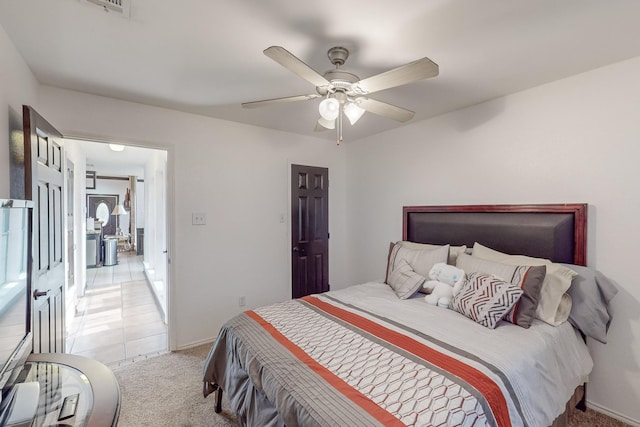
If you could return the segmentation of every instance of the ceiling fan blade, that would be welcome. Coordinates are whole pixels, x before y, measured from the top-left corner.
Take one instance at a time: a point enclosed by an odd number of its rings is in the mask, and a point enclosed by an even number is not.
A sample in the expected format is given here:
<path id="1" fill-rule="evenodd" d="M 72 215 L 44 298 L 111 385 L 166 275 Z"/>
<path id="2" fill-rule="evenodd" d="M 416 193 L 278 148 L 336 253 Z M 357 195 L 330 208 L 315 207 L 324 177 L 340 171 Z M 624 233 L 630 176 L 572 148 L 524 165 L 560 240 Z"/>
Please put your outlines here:
<path id="1" fill-rule="evenodd" d="M 415 114 L 415 112 L 380 101 L 374 99 L 361 97 L 356 100 L 356 105 L 369 112 L 385 117 L 401 122 L 405 122 L 411 119 Z"/>
<path id="2" fill-rule="evenodd" d="M 415 61 L 371 77 L 362 80 L 355 84 L 354 91 L 364 94 L 371 93 L 399 86 L 439 75 L 439 66 L 426 57 Z"/>
<path id="3" fill-rule="evenodd" d="M 281 46 L 272 46 L 264 50 L 264 54 L 304 79 L 316 86 L 325 86 L 331 84 L 324 77 L 311 68 L 306 64 Z"/>
<path id="4" fill-rule="evenodd" d="M 257 101 L 247 102 L 241 104 L 243 108 L 255 108 L 273 104 L 297 101 L 309 100 L 321 97 L 321 95 L 317 94 L 311 94 L 307 95 L 302 95 L 285 97 L 279 98 L 269 99 Z"/>

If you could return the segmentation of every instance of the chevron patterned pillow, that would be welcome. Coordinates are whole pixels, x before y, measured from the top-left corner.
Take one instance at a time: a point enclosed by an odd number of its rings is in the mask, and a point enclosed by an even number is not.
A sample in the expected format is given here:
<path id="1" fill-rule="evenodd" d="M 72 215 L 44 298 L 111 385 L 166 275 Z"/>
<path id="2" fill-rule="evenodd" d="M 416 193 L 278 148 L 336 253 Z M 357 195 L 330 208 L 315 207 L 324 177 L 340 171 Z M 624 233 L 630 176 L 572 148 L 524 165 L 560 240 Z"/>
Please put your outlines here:
<path id="1" fill-rule="evenodd" d="M 475 272 L 469 274 L 465 283 L 460 291 L 452 297 L 451 304 L 453 309 L 480 324 L 492 329 L 496 327 L 498 322 L 507 314 L 520 298 L 523 292 L 519 287 L 494 276 Z"/>

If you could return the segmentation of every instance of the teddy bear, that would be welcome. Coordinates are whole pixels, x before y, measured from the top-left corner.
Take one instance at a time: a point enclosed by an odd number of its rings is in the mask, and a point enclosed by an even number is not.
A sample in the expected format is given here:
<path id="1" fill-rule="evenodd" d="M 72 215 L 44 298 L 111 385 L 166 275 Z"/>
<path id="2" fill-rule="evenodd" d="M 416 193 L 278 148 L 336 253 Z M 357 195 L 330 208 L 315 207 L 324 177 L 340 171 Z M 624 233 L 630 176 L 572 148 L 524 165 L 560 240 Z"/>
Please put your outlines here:
<path id="1" fill-rule="evenodd" d="M 462 287 L 466 277 L 464 271 L 454 266 L 443 263 L 436 263 L 429 272 L 429 280 L 423 284 L 423 289 L 429 294 L 425 296 L 425 301 L 430 304 L 446 308 L 449 308 L 451 299 Z"/>

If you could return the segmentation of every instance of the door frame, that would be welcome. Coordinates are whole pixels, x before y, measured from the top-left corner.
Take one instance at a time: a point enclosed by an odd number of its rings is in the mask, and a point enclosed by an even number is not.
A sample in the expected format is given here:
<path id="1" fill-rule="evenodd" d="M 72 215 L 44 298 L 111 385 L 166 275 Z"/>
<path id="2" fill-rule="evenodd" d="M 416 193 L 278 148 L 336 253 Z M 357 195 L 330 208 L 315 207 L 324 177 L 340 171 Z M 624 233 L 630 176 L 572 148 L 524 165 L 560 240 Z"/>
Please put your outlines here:
<path id="1" fill-rule="evenodd" d="M 173 311 L 175 308 L 174 302 L 176 297 L 175 293 L 176 291 L 172 285 L 175 281 L 175 273 L 172 267 L 172 262 L 175 257 L 174 253 L 175 184 L 175 167 L 174 162 L 175 156 L 174 147 L 141 140 L 126 139 L 126 145 L 159 150 L 164 150 L 167 154 L 167 163 L 165 181 L 165 207 L 166 211 L 165 234 L 167 249 L 166 279 L 167 297 L 167 313 L 168 347 L 169 351 L 177 350 L 176 327 L 175 323 L 171 320 L 175 318 Z M 68 139 L 109 144 L 123 144 L 123 138 L 116 138 L 108 136 L 101 136 L 93 134 L 89 134 L 73 131 L 65 131 L 63 134 L 63 139 Z M 84 181 L 84 175 L 80 178 Z M 80 191 L 77 187 L 76 185 L 76 191 Z M 80 175 L 76 172 L 76 176 Z"/>
<path id="2" fill-rule="evenodd" d="M 77 303 L 78 285 L 78 276 L 76 275 L 78 259 L 78 251 L 75 222 L 76 206 L 75 194 L 76 190 L 75 168 L 75 164 L 68 158 L 65 149 L 64 168 L 65 172 L 64 185 L 66 190 L 65 195 L 65 235 L 66 263 L 65 267 L 66 271 L 65 287 L 67 293 L 64 301 L 65 307 L 66 318 L 64 319 L 65 327 L 70 324 L 75 310 L 70 310 L 69 307 L 75 307 Z"/>
<path id="3" fill-rule="evenodd" d="M 312 167 L 325 168 L 330 173 L 331 169 L 328 164 L 320 162 L 310 162 L 306 160 L 287 159 L 287 209 L 286 213 L 280 213 L 280 218 L 286 218 L 287 253 L 288 277 L 288 298 L 292 297 L 293 274 L 292 251 L 291 245 L 292 239 L 292 172 L 292 165 L 300 165 Z M 328 217 L 328 228 L 329 236 L 331 233 L 331 193 L 329 190 L 328 195 L 329 206 Z M 331 283 L 330 276 L 331 276 L 330 259 L 330 255 L 327 260 L 329 267 L 329 284 Z M 331 241 L 330 237 L 328 243 L 329 254 L 332 253 L 331 246 Z"/>

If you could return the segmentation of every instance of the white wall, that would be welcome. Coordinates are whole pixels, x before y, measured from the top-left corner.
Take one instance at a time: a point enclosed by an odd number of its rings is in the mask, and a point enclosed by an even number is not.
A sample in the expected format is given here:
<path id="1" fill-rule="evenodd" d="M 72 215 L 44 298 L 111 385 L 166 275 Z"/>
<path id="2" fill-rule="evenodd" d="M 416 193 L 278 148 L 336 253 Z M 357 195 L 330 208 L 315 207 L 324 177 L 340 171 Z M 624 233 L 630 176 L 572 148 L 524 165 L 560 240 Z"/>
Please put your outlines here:
<path id="1" fill-rule="evenodd" d="M 640 194 L 638 190 L 640 149 L 640 57 L 631 60 L 458 111 L 347 145 L 347 170 L 349 283 L 356 283 L 383 277 L 389 241 L 401 239 L 401 214 L 403 205 L 587 202 L 590 206 L 588 213 L 588 264 L 602 271 L 619 285 L 620 293 L 612 302 L 615 315 L 607 345 L 589 342 L 596 363 L 588 391 L 589 403 L 640 423 L 640 289 L 632 256 L 640 240 Z"/>
<path id="2" fill-rule="evenodd" d="M 0 25 L 0 198 L 10 198 L 9 151 L 9 139 L 18 137 L 22 139 L 21 135 L 10 135 L 9 117 L 18 122 L 18 128 L 22 128 L 22 105 L 35 105 L 37 100 L 38 83 L 23 59 L 10 40 L 4 29 Z"/>
<path id="3" fill-rule="evenodd" d="M 345 284 L 345 196 L 344 191 L 345 159 L 343 147 L 337 147 L 331 142 L 183 113 L 43 86 L 41 90 L 40 113 L 64 134 L 104 137 L 123 142 L 148 143 L 169 149 L 169 184 L 170 224 L 174 226 L 170 246 L 172 277 L 172 305 L 170 309 L 173 346 L 178 348 L 214 339 L 221 324 L 242 309 L 238 305 L 239 296 L 246 296 L 246 309 L 290 298 L 290 256 L 289 223 L 279 223 L 280 213 L 289 216 L 288 179 L 290 162 L 328 167 L 331 181 L 330 194 L 330 283 L 334 289 Z M 207 226 L 191 226 L 192 212 L 207 214 Z"/>

